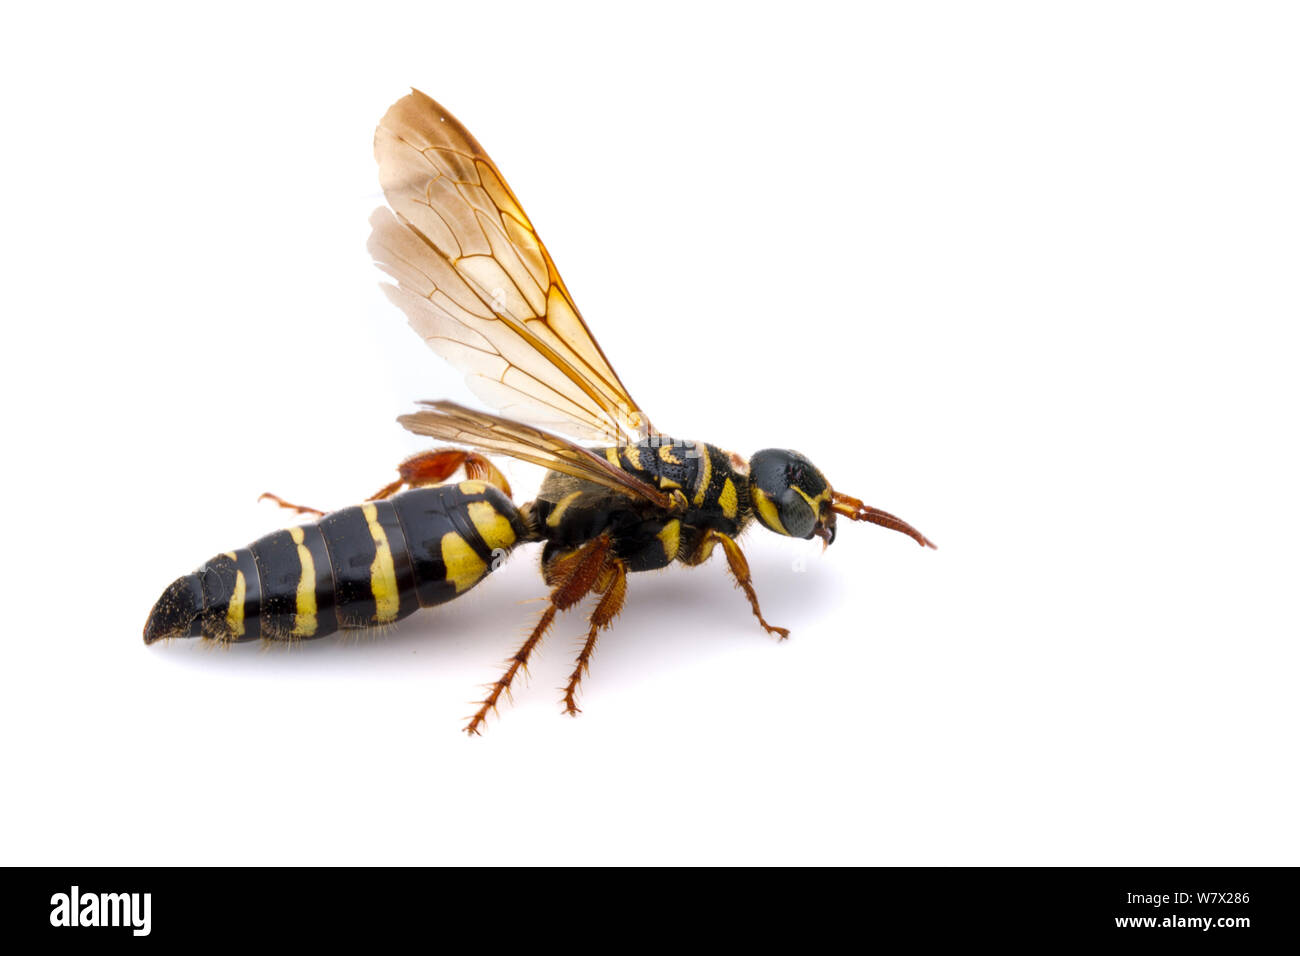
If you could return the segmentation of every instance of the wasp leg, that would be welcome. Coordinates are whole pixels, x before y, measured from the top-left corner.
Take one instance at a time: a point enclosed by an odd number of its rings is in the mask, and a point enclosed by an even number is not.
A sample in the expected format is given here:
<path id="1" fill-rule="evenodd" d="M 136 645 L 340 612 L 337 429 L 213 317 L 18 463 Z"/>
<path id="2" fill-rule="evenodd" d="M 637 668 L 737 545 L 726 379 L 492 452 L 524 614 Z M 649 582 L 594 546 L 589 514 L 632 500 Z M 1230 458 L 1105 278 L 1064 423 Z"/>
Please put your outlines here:
<path id="1" fill-rule="evenodd" d="M 483 480 L 500 488 L 509 498 L 512 494 L 510 487 L 503 474 L 484 456 L 476 452 L 458 449 L 439 449 L 417 454 L 403 461 L 398 467 L 399 478 L 382 488 L 368 500 L 379 500 L 390 497 L 404 487 L 413 488 L 438 484 L 445 481 L 459 468 L 463 467 L 467 477 L 472 480 Z"/>
<path id="2" fill-rule="evenodd" d="M 576 695 L 583 675 L 589 672 L 589 663 L 595 647 L 600 630 L 610 627 L 615 617 L 621 612 L 626 596 L 626 580 L 627 572 L 625 562 L 612 557 L 593 590 L 603 595 L 589 618 L 590 629 L 584 645 L 577 658 L 575 668 L 568 681 L 563 700 L 566 714 L 576 716 L 580 711 L 576 703 Z"/>
<path id="3" fill-rule="evenodd" d="M 734 539 L 715 531 L 710 531 L 702 541 L 697 553 L 699 560 L 691 563 L 698 563 L 708 557 L 714 543 L 720 543 L 723 547 L 730 571 L 737 585 L 743 589 L 751 605 L 753 612 L 765 630 L 783 640 L 789 636 L 788 629 L 772 626 L 764 619 L 752 582 L 752 577 L 748 563 L 739 545 Z"/>
<path id="4" fill-rule="evenodd" d="M 403 489 L 435 485 L 447 480 L 462 466 L 468 479 L 485 481 L 498 487 L 508 496 L 512 494 L 509 484 L 502 473 L 485 457 L 475 452 L 456 449 L 441 449 L 413 455 L 398 466 L 399 478 L 385 486 L 366 500 L 370 501 L 386 499 Z M 325 512 L 317 508 L 290 503 L 272 493 L 264 493 L 258 500 L 269 500 L 284 508 L 303 514 L 322 516 Z"/>
<path id="5" fill-rule="evenodd" d="M 288 502 L 276 495 L 268 492 L 259 496 L 258 501 L 269 500 L 280 506 L 282 508 L 294 511 L 301 514 L 311 514 L 319 516 L 323 516 L 326 512 L 312 507 L 299 505 Z"/>
<path id="6" fill-rule="evenodd" d="M 604 533 L 571 553 L 553 560 L 544 570 L 547 583 L 553 586 L 548 605 L 534 629 L 511 658 L 503 675 L 493 684 L 489 685 L 487 697 L 479 702 L 479 709 L 464 728 L 467 734 L 479 734 L 489 712 L 496 710 L 502 693 L 509 695 L 511 684 L 521 669 L 525 670 L 530 656 L 553 621 L 556 614 L 578 603 L 600 583 L 612 559 L 612 538 Z"/>

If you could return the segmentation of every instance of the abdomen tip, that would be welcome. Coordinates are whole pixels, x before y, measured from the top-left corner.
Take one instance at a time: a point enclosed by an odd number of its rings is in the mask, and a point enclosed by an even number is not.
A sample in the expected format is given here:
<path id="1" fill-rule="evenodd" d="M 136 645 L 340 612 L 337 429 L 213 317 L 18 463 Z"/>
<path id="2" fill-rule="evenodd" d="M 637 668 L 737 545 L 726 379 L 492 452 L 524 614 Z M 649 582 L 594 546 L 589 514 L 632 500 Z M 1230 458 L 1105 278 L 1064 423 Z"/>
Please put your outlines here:
<path id="1" fill-rule="evenodd" d="M 143 632 L 144 643 L 148 645 L 169 638 L 193 636 L 203 609 L 203 589 L 198 575 L 190 574 L 175 581 L 166 589 L 151 611 Z"/>

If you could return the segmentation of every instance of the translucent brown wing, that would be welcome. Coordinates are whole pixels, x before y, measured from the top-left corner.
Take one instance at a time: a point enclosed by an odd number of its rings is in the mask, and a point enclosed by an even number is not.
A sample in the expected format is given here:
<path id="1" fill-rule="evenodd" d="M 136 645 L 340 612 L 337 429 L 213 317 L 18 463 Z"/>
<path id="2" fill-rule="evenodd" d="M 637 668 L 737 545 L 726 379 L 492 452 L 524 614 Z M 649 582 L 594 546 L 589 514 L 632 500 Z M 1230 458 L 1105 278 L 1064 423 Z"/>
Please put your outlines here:
<path id="1" fill-rule="evenodd" d="M 467 445 L 489 452 L 502 454 L 598 484 L 624 494 L 643 499 L 663 509 L 672 508 L 671 499 L 659 489 L 637 478 L 593 451 L 555 435 L 510 419 L 478 411 L 447 401 L 421 402 L 421 411 L 398 417 L 399 422 L 410 431 L 459 445 Z"/>
<path id="2" fill-rule="evenodd" d="M 377 264 L 398 282 L 383 289 L 435 351 L 466 373 L 469 385 L 481 399 L 512 417 L 579 436 L 615 442 L 648 434 L 649 425 L 613 370 L 577 310 L 545 247 L 494 163 L 468 131 L 438 103 L 417 90 L 390 107 L 376 131 L 375 152 L 382 187 L 391 209 L 378 209 L 372 217 L 369 248 Z"/>

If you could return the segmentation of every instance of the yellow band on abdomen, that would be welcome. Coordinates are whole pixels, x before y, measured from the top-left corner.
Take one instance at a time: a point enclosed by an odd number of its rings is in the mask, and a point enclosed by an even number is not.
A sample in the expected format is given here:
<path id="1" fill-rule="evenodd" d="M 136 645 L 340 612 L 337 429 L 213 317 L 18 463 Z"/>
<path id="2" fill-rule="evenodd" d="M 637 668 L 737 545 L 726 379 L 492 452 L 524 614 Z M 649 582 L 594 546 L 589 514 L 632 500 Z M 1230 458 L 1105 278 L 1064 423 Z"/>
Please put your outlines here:
<path id="1" fill-rule="evenodd" d="M 400 597 L 392 555 L 387 537 L 378 519 L 377 507 L 372 503 L 367 503 L 361 507 L 375 545 L 376 554 L 370 568 L 370 582 L 376 610 L 376 622 L 389 623 L 397 619 L 400 606 Z"/>
<path id="2" fill-rule="evenodd" d="M 305 537 L 302 527 L 295 526 L 288 530 L 296 546 L 300 563 L 300 576 L 296 593 L 296 605 L 295 622 L 291 632 L 294 637 L 309 638 L 314 636 L 318 627 L 315 564 L 309 549 L 304 545 Z"/>

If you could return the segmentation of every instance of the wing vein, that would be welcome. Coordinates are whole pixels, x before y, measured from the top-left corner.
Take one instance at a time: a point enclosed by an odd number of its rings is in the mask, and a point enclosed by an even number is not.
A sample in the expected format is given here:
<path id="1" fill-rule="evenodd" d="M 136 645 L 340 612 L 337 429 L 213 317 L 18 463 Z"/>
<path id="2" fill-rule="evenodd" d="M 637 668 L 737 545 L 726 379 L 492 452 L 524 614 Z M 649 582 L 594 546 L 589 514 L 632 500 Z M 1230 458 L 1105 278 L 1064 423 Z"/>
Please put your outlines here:
<path id="1" fill-rule="evenodd" d="M 375 153 L 385 196 L 392 211 L 372 217 L 371 251 L 377 263 L 397 284 L 389 295 L 431 346 L 475 381 L 495 381 L 502 389 L 479 395 L 492 403 L 503 402 L 523 420 L 560 426 L 579 435 L 619 441 L 651 432 L 649 425 L 587 327 L 543 243 L 497 167 L 464 127 L 432 99 L 415 90 L 392 106 L 376 130 Z"/>

